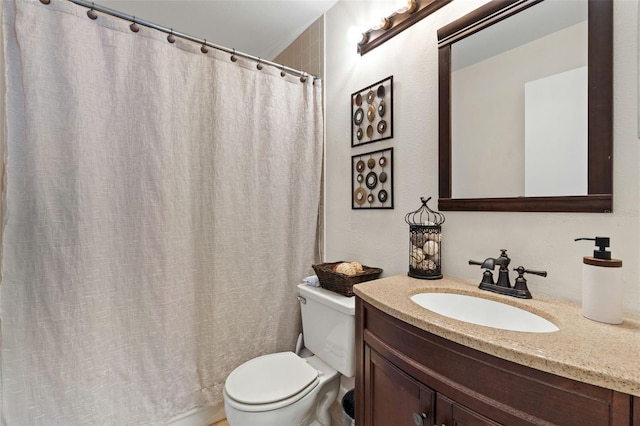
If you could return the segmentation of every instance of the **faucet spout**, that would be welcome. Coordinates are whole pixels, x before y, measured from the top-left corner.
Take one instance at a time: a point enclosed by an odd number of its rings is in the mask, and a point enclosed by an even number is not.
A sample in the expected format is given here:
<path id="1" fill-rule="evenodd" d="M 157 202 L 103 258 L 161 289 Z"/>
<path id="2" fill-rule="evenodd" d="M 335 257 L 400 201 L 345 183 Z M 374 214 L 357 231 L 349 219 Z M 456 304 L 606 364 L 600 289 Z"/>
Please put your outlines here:
<path id="1" fill-rule="evenodd" d="M 498 280 L 496 284 L 498 286 L 507 288 L 511 288 L 511 285 L 509 275 L 509 265 L 511 260 L 506 253 L 508 251 L 505 249 L 501 249 L 501 254 L 495 262 L 500 266 L 499 271 Z"/>

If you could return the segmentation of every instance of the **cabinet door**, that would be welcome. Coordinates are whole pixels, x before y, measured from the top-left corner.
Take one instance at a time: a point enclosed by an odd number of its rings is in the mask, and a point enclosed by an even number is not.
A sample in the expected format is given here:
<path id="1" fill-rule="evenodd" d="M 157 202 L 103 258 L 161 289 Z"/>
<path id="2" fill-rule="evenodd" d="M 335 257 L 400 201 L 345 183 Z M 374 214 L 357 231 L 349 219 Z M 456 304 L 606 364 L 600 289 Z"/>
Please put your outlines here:
<path id="1" fill-rule="evenodd" d="M 501 425 L 459 404 L 440 394 L 437 395 L 436 410 L 436 426 L 498 426 Z"/>
<path id="2" fill-rule="evenodd" d="M 364 425 L 379 426 L 429 426 L 433 425 L 433 410 L 435 398 L 435 392 L 421 384 L 411 377 L 404 373 L 380 355 L 365 345 L 365 405 L 366 409 Z"/>

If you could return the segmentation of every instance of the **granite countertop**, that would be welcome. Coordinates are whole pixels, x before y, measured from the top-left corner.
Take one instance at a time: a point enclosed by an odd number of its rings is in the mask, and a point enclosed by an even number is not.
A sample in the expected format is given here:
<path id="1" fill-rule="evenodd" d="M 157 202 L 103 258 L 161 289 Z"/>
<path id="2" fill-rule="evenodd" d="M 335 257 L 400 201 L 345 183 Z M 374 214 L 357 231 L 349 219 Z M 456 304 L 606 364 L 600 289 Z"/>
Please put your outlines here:
<path id="1" fill-rule="evenodd" d="M 525 300 L 496 294 L 478 289 L 477 284 L 450 278 L 438 280 L 420 280 L 403 275 L 399 275 L 354 285 L 354 293 L 369 304 L 394 317 L 421 329 L 452 341 L 506 360 L 564 377 L 630 394 L 640 396 L 640 318 L 625 317 L 621 325 L 612 325 L 589 320 L 581 315 L 581 307 L 577 304 L 535 295 L 533 299 Z M 422 307 L 410 300 L 411 295 L 431 291 L 475 295 L 488 299 L 500 301 L 533 312 L 555 324 L 560 331 L 548 333 L 533 333 L 501 330 L 459 321 L 437 314 Z"/>

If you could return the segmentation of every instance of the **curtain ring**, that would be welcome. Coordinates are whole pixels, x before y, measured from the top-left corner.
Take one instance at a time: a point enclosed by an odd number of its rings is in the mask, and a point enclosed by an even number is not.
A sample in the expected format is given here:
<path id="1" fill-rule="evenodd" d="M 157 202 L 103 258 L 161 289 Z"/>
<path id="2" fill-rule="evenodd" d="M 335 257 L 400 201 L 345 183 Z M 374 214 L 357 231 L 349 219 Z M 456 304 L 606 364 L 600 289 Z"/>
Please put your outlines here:
<path id="1" fill-rule="evenodd" d="M 91 10 L 87 11 L 87 15 L 90 19 L 95 20 L 99 17 L 98 16 L 94 9 L 94 2 L 92 2 Z"/>
<path id="2" fill-rule="evenodd" d="M 307 79 L 307 76 L 305 72 L 303 72 L 300 77 L 300 81 L 301 83 L 305 83 Z"/>
<path id="3" fill-rule="evenodd" d="M 233 53 L 231 57 L 230 56 L 230 60 L 233 62 L 236 62 L 237 61 L 237 57 L 235 55 L 235 47 L 233 50 Z"/>
<path id="4" fill-rule="evenodd" d="M 281 74 L 280 72 L 281 77 L 285 77 L 286 75 L 286 73 L 284 69 L 284 65 L 281 65 Z"/>
<path id="5" fill-rule="evenodd" d="M 139 32 L 140 29 L 136 22 L 136 19 L 134 15 L 133 19 L 133 23 L 130 26 L 130 30 L 135 33 Z"/>
<path id="6" fill-rule="evenodd" d="M 205 39 L 202 45 L 200 51 L 204 54 L 208 53 L 209 50 L 206 45 L 206 39 Z"/>
<path id="7" fill-rule="evenodd" d="M 50 0 L 40 0 L 41 3 L 46 5 L 50 4 Z"/>
<path id="8" fill-rule="evenodd" d="M 259 56 L 258 61 L 258 63 L 256 67 L 258 70 L 262 70 L 263 69 L 263 65 L 261 63 L 261 59 Z"/>
<path id="9" fill-rule="evenodd" d="M 168 42 L 173 44 L 176 41 L 174 36 L 173 34 L 173 30 L 171 27 L 171 31 L 170 33 L 167 37 L 167 40 Z"/>

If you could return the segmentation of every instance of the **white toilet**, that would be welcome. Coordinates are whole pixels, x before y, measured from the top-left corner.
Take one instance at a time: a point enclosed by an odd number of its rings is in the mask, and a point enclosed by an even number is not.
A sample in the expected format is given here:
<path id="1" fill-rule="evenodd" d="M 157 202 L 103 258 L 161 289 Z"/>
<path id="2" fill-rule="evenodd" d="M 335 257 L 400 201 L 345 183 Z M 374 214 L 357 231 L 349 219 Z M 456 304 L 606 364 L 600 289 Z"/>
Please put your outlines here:
<path id="1" fill-rule="evenodd" d="M 292 352 L 284 352 L 266 355 L 252 359 L 237 367 L 227 378 L 224 389 L 224 402 L 227 419 L 231 426 L 331 426 L 331 419 L 329 410 L 339 391 L 340 373 L 351 378 L 355 373 L 355 298 L 343 296 L 321 288 L 300 284 L 298 288 L 301 307 L 303 334 L 306 348 L 313 352 L 313 356 L 303 358 Z"/>

